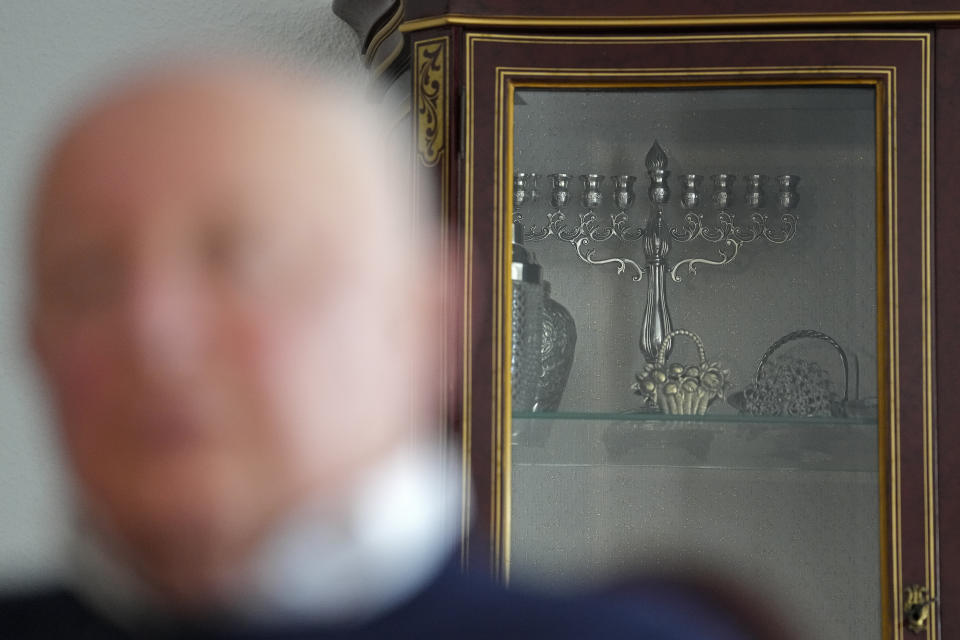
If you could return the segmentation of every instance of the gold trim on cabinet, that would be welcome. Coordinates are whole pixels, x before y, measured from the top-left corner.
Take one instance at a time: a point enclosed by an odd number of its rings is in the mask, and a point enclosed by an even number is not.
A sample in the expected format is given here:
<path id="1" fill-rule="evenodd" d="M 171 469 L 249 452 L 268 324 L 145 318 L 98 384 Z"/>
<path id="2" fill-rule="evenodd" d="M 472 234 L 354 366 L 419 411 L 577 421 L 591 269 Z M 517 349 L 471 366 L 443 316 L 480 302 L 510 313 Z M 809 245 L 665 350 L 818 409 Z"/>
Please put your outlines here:
<path id="1" fill-rule="evenodd" d="M 893 551 L 893 540 L 900 540 L 896 522 L 892 514 L 900 511 L 891 507 L 897 493 L 899 463 L 894 463 L 893 455 L 897 442 L 893 435 L 894 418 L 897 414 L 893 409 L 893 360 L 890 356 L 893 340 L 893 303 L 890 290 L 892 286 L 893 242 L 891 232 L 894 213 L 889 195 L 892 190 L 891 166 L 889 160 L 892 141 L 889 129 L 892 125 L 891 88 L 895 81 L 895 70 L 891 70 L 884 81 L 877 87 L 875 112 L 876 201 L 880 217 L 884 209 L 891 211 L 885 222 L 879 217 L 876 226 L 876 242 L 878 248 L 886 247 L 886 252 L 878 251 L 876 278 L 878 283 L 887 282 L 888 288 L 877 287 L 878 319 L 877 323 L 878 409 L 878 420 L 885 418 L 891 423 L 890 438 L 885 438 L 878 428 L 878 458 L 880 462 L 878 484 L 881 494 L 878 511 L 880 547 L 880 577 L 882 585 L 892 585 L 881 592 L 881 611 L 886 612 L 897 609 L 890 594 L 899 582 L 899 564 L 894 564 L 900 556 Z M 893 619 L 884 614 L 881 621 L 882 637 L 891 638 L 895 635 Z M 889 488 L 891 498 L 882 500 L 882 490 Z M 887 394 L 879 393 L 885 387 L 889 390 Z M 889 465 L 882 464 L 889 459 Z M 880 313 L 886 308 L 886 314 Z"/>
<path id="2" fill-rule="evenodd" d="M 494 427 L 491 431 L 492 439 L 492 477 L 498 479 L 494 486 L 492 505 L 493 538 L 494 550 L 492 565 L 495 577 L 505 583 L 509 581 L 510 511 L 511 498 L 510 489 L 511 432 L 502 426 L 503 416 L 510 415 L 512 408 L 512 397 L 510 393 L 502 393 L 505 384 L 509 390 L 510 372 L 500 364 L 510 360 L 510 343 L 506 335 L 507 327 L 511 327 L 512 302 L 499 295 L 493 295 L 493 345 L 501 345 L 502 353 L 497 354 L 495 348 L 493 358 Z M 493 292 L 509 291 L 507 287 L 510 272 L 506 217 L 494 215 Z M 506 139 L 502 111 L 496 120 L 494 133 L 498 163 L 504 159 L 504 142 L 512 148 L 512 140 Z M 495 206 L 500 210 L 510 206 L 504 199 L 504 181 L 499 173 L 495 171 L 493 183 Z M 499 83 L 495 87 L 495 104 L 501 104 L 501 92 L 503 88 Z M 512 167 L 512 159 L 506 159 L 507 163 Z"/>
<path id="3" fill-rule="evenodd" d="M 404 48 L 404 43 L 401 39 L 391 52 L 372 72 L 373 77 L 376 78 L 383 74 L 400 55 Z"/>
<path id="4" fill-rule="evenodd" d="M 462 454 L 463 458 L 462 495 L 462 526 L 461 565 L 465 570 L 469 565 L 470 531 L 470 519 L 473 508 L 472 499 L 472 362 L 473 328 L 472 317 L 473 285 L 473 246 L 474 242 L 473 227 L 473 161 L 472 156 L 473 134 L 473 69 L 468 63 L 465 68 L 464 94 L 463 99 L 470 126 L 465 127 L 463 147 L 465 169 L 463 177 L 464 192 L 463 203 L 464 216 L 463 273 L 464 294 L 463 301 L 462 384 Z"/>
<path id="5" fill-rule="evenodd" d="M 388 37 L 401 25 L 405 12 L 404 0 L 400 0 L 396 5 L 393 13 L 385 24 L 377 31 L 373 35 L 365 52 L 365 57 L 367 65 L 372 64 L 379 48 Z"/>
<path id="6" fill-rule="evenodd" d="M 889 392 L 886 398 L 880 397 L 880 410 L 887 406 L 891 427 L 889 435 L 890 467 L 881 467 L 881 471 L 887 471 L 887 481 L 883 483 L 884 475 L 880 475 L 882 486 L 888 486 L 890 493 L 890 500 L 880 500 L 881 515 L 889 511 L 889 533 L 881 532 L 881 557 L 884 562 L 881 568 L 882 574 L 888 576 L 890 587 L 882 592 L 882 611 L 894 610 L 891 617 L 884 616 L 882 623 L 885 637 L 902 638 L 902 629 L 898 622 L 901 618 L 900 600 L 892 595 L 898 593 L 902 580 L 902 538 L 900 530 L 901 498 L 900 465 L 900 442 L 899 417 L 900 413 L 899 354 L 899 310 L 897 178 L 897 158 L 893 151 L 897 146 L 896 109 L 897 77 L 894 69 L 886 87 L 887 125 L 886 160 L 885 164 L 887 177 L 888 235 L 887 253 L 888 271 L 888 286 L 886 290 L 889 313 L 889 323 L 887 335 L 888 344 L 878 350 L 878 356 L 889 360 L 885 369 L 889 383 Z M 878 260 L 878 274 L 883 272 Z M 882 340 L 882 335 L 878 334 L 878 342 Z"/>
<path id="7" fill-rule="evenodd" d="M 776 42 L 862 40 L 899 41 L 921 41 L 930 35 L 923 32 L 903 32 L 859 31 L 857 32 L 807 32 L 794 34 L 781 32 L 769 33 L 701 34 L 659 35 L 652 34 L 619 36 L 611 35 L 543 35 L 469 32 L 464 35 L 469 46 L 478 42 L 529 43 L 544 42 L 570 45 L 613 44 L 639 44 L 653 42 L 695 42 L 700 43 L 754 41 Z M 552 71 L 553 69 L 545 67 L 537 67 L 543 71 Z"/>
<path id="8" fill-rule="evenodd" d="M 880 80 L 854 77 L 807 80 L 793 80 L 783 79 L 754 81 L 744 80 L 717 81 L 713 80 L 690 81 L 681 83 L 666 81 L 662 82 L 640 81 L 627 82 L 619 81 L 568 82 L 530 81 L 526 78 L 535 75 L 555 75 L 594 77 L 601 75 L 592 70 L 587 72 L 577 69 L 552 69 L 538 73 L 522 67 L 497 67 L 498 80 L 498 95 L 502 93 L 499 88 L 506 80 L 512 90 L 518 86 L 553 87 L 608 87 L 727 86 L 812 85 L 836 84 L 851 85 L 861 84 L 880 85 Z M 882 67 L 857 66 L 853 67 L 839 67 L 827 70 L 820 67 L 775 67 L 743 69 L 731 68 L 722 69 L 712 68 L 704 69 L 698 68 L 670 69 L 670 75 L 690 77 L 691 73 L 726 76 L 739 73 L 745 76 L 756 74 L 768 74 L 772 71 L 807 74 L 812 73 L 831 75 L 857 73 L 879 73 L 888 77 L 896 72 L 893 68 Z M 611 73 L 629 76 L 662 75 L 663 70 L 630 70 L 616 69 Z M 500 110 L 512 119 L 513 103 L 505 104 L 497 100 Z M 506 538 L 503 550 L 495 556 L 509 562 L 509 538 Z M 512 155 L 505 158 L 501 156 L 498 163 L 512 172 Z M 509 73 L 526 76 L 522 82 L 511 82 L 507 79 Z M 883 215 L 882 199 L 877 201 L 878 224 Z M 501 392 L 504 396 L 509 396 L 509 382 L 505 382 Z M 505 421 L 494 428 L 509 431 L 509 423 Z M 881 471 L 878 481 L 878 489 L 886 484 Z M 505 474 L 504 483 L 509 482 L 509 466 Z M 503 518 L 509 527 L 510 517 L 508 512 Z M 504 574 L 509 575 L 509 565 L 501 569 Z M 504 204 L 504 209 L 510 217 L 509 204 Z M 509 309 L 505 322 L 509 326 Z M 883 166 L 882 159 L 878 159 L 878 166 Z M 877 123 L 881 122 L 883 118 L 877 117 Z M 503 357 L 509 358 L 509 351 Z"/>
<path id="9" fill-rule="evenodd" d="M 921 239 L 923 303 L 921 309 L 923 316 L 923 336 L 921 342 L 924 374 L 922 382 L 923 402 L 924 507 L 925 519 L 926 586 L 932 600 L 929 610 L 931 637 L 939 636 L 939 625 L 937 621 L 937 603 L 939 582 L 938 563 L 938 544 L 936 510 L 936 443 L 934 431 L 935 398 L 933 328 L 933 256 L 932 213 L 931 209 L 932 191 L 931 150 L 932 92 L 931 79 L 932 75 L 931 36 L 926 34 L 922 48 L 923 62 L 922 86 L 923 90 L 921 159 L 922 165 L 922 230 Z"/>
<path id="10" fill-rule="evenodd" d="M 511 564 L 512 484 L 512 399 L 509 367 L 506 371 L 504 383 L 507 392 L 503 394 L 506 399 L 506 405 L 503 413 L 505 425 L 495 427 L 502 433 L 505 442 L 503 487 L 505 492 L 504 505 L 504 543 L 499 562 L 504 581 L 509 585 Z M 507 86 L 507 108 L 501 110 L 507 119 L 504 138 L 507 143 L 506 155 L 504 164 L 505 174 L 499 179 L 501 208 L 505 213 L 500 219 L 508 231 L 504 235 L 509 252 L 512 253 L 513 225 L 507 223 L 513 220 L 512 178 L 514 170 L 514 114 L 515 86 L 511 82 Z M 512 290 L 508 301 L 501 296 L 505 309 L 503 316 L 504 330 L 512 333 Z M 506 255 L 502 261 L 503 267 L 501 271 L 504 282 L 512 283 L 512 274 L 511 269 L 512 255 Z M 502 362 L 510 362 L 512 351 L 512 335 L 503 340 L 504 350 Z M 496 104 L 501 105 L 501 100 L 497 99 Z M 500 92 L 500 83 L 496 84 Z"/>
<path id="11" fill-rule="evenodd" d="M 890 501 L 880 500 L 881 523 L 888 518 L 889 527 L 881 527 L 883 560 L 881 570 L 884 584 L 898 588 L 902 581 L 900 451 L 900 388 L 897 201 L 896 67 L 865 67 L 747 68 L 732 71 L 744 77 L 773 71 L 811 75 L 871 73 L 877 77 L 877 153 L 886 155 L 886 163 L 878 162 L 878 216 L 882 217 L 884 201 L 888 212 L 887 225 L 878 224 L 878 238 L 888 250 L 878 258 L 878 285 L 886 274 L 886 287 L 878 286 L 878 304 L 887 307 L 888 315 L 878 317 L 880 386 L 886 378 L 889 394 L 881 398 L 880 415 L 889 421 L 889 439 L 880 438 L 880 460 L 890 459 L 890 465 L 880 464 L 878 484 L 891 490 Z M 922 70 L 923 132 L 921 143 L 923 193 L 921 205 L 923 286 L 923 378 L 925 555 L 927 559 L 926 583 L 931 594 L 937 585 L 933 438 L 931 238 L 930 217 L 931 176 L 930 171 L 930 33 L 774 34 L 735 34 L 724 36 L 535 36 L 467 33 L 465 55 L 467 120 L 465 130 L 465 203 L 467 251 L 472 253 L 472 219 L 474 158 L 475 86 L 473 72 L 473 44 L 485 41 L 547 40 L 564 43 L 668 41 L 732 41 L 751 38 L 778 41 L 874 39 L 920 41 L 925 65 Z M 509 405 L 509 374 L 501 372 L 501 362 L 494 362 L 494 392 L 502 397 L 494 403 L 501 409 L 494 416 L 494 427 L 506 449 L 506 456 L 495 455 L 492 495 L 498 496 L 499 515 L 493 521 L 507 528 L 490 534 L 509 533 L 509 510 L 510 468 Z M 672 69 L 654 70 L 595 69 L 575 71 L 584 77 L 654 75 L 731 75 L 731 69 Z M 494 558 L 502 579 L 509 576 L 510 538 L 495 534 Z M 497 289 L 494 323 L 501 328 L 510 326 L 510 306 L 501 282 Z M 902 620 L 902 602 L 885 588 L 882 593 L 885 611 L 895 610 L 894 620 Z M 509 212 L 512 203 L 502 195 L 503 177 L 498 172 L 495 192 L 501 211 Z M 884 637 L 902 638 L 903 627 L 883 617 Z M 496 103 L 500 108 L 498 127 L 507 111 L 512 132 L 512 99 L 515 86 L 510 82 L 510 102 L 505 109 L 498 94 Z M 523 70 L 523 75 L 557 76 L 566 72 L 561 69 Z M 498 165 L 512 171 L 512 156 L 504 160 L 502 146 L 498 146 Z M 466 275 L 468 294 L 465 304 L 469 309 L 472 293 L 472 273 Z M 470 313 L 465 314 L 465 336 L 472 332 Z M 847 85 L 864 81 L 862 77 L 836 80 Z M 818 77 L 813 83 L 797 80 L 801 84 L 822 84 L 829 79 Z M 765 84 L 763 80 L 745 80 L 738 84 Z M 932 622 L 930 634 L 935 638 L 939 626 Z M 464 465 L 468 468 L 470 449 L 467 444 Z M 503 263 L 503 248 L 495 248 L 496 254 Z M 608 81 L 597 86 L 609 86 L 623 83 Z M 465 262 L 469 273 L 473 261 L 468 257 Z M 559 87 L 582 83 L 556 83 Z M 504 244 L 502 234 L 494 242 Z M 465 391 L 470 386 L 465 372 Z M 498 93 L 506 73 L 497 84 Z M 496 271 L 505 274 L 502 263 Z M 654 87 L 670 83 L 652 83 Z"/>
<path id="12" fill-rule="evenodd" d="M 772 27 L 806 25 L 812 26 L 870 24 L 960 22 L 960 11 L 863 11 L 859 12 L 812 13 L 726 14 L 675 15 L 665 16 L 598 16 L 594 17 L 570 16 L 521 16 L 517 15 L 481 16 L 454 13 L 433 17 L 418 18 L 404 21 L 398 28 L 405 33 L 445 26 L 478 27 L 575 28 L 606 28 L 615 29 L 645 27 L 734 27 L 763 26 Z"/>

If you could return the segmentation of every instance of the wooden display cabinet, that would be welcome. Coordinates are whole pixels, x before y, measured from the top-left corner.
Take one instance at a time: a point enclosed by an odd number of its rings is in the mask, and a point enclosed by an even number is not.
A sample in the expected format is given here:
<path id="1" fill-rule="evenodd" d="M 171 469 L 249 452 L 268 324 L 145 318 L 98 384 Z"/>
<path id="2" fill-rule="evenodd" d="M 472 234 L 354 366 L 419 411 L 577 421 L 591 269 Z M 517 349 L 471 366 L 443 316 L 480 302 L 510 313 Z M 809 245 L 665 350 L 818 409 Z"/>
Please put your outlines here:
<path id="1" fill-rule="evenodd" d="M 449 387 L 462 402 L 451 412 L 447 439 L 462 451 L 464 487 L 464 561 L 518 582 L 583 583 L 608 579 L 624 567 L 653 571 L 677 563 L 720 569 L 763 589 L 805 637 L 959 637 L 960 473 L 950 460 L 959 452 L 960 341 L 952 320 L 960 314 L 960 286 L 953 251 L 960 236 L 960 126 L 960 12 L 948 2 L 811 2 L 802 14 L 756 0 L 725 12 L 693 0 L 639 10 L 634 2 L 510 2 L 504 0 L 336 1 L 335 10 L 359 32 L 368 61 L 389 91 L 406 95 L 419 173 L 435 180 L 442 209 L 442 239 L 463 282 L 462 320 L 447 370 Z M 517 322 L 530 300 L 516 304 L 513 264 L 519 233 L 577 327 L 571 374 L 558 407 L 536 412 L 518 399 Z M 666 362 L 683 362 L 691 393 L 701 393 L 700 355 L 677 336 L 663 349 L 666 311 L 673 326 L 694 332 L 729 380 L 700 416 L 693 401 L 662 413 L 630 389 L 663 350 Z M 756 363 L 777 339 L 799 329 L 834 339 L 772 356 L 761 382 Z M 754 401 L 764 389 L 785 409 L 732 397 L 750 386 Z M 620 174 L 636 176 L 630 200 L 610 185 Z M 648 191 L 665 156 L 668 193 Z M 809 393 L 823 391 L 828 377 L 834 394 L 814 412 Z M 729 191 L 709 177 L 719 173 L 738 177 Z M 540 174 L 534 199 L 527 183 L 518 172 Z M 743 176 L 770 174 L 765 191 Z M 796 177 L 778 192 L 776 175 Z M 647 155 L 656 140 L 665 155 Z"/>

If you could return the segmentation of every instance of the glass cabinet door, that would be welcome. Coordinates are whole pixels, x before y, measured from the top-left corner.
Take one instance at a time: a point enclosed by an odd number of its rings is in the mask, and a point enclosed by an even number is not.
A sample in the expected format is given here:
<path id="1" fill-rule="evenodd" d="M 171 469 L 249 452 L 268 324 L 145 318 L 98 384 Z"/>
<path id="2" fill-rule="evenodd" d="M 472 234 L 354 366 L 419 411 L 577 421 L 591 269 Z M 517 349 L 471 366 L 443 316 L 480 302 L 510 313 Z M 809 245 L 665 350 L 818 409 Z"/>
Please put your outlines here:
<path id="1" fill-rule="evenodd" d="M 586 86 L 569 83 L 515 87 L 508 128 L 513 224 L 503 226 L 510 252 L 510 458 L 509 573 L 512 581 L 552 586 L 581 584 L 679 568 L 719 572 L 764 593 L 809 638 L 881 636 L 881 550 L 878 397 L 878 229 L 883 223 L 879 178 L 878 95 L 874 85 Z"/>
<path id="2" fill-rule="evenodd" d="M 742 584 L 807 638 L 902 638 L 915 629 L 937 638 L 937 544 L 931 266 L 931 42 L 930 33 L 529 34 L 475 32 L 464 34 L 462 179 L 463 209 L 456 212 L 465 269 L 462 451 L 474 492 L 465 491 L 465 514 L 475 513 L 488 539 L 464 526 L 468 563 L 486 563 L 505 581 L 562 589 L 678 570 L 700 571 Z"/>

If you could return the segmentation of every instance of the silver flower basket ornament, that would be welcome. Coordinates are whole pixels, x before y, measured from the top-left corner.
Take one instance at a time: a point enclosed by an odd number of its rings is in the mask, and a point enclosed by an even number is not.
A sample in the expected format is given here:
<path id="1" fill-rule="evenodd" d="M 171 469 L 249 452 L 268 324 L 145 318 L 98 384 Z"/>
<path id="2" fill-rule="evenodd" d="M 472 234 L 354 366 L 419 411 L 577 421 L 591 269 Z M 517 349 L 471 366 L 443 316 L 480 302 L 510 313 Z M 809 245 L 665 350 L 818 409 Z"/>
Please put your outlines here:
<path id="1" fill-rule="evenodd" d="M 648 406 L 657 407 L 665 413 L 679 415 L 703 415 L 712 402 L 722 396 L 728 384 L 729 371 L 722 368 L 719 362 L 708 362 L 702 341 L 695 333 L 681 328 L 668 333 L 660 346 L 655 362 L 646 364 L 643 370 L 636 375 L 637 381 L 632 386 L 633 390 L 642 397 Z M 691 365 L 676 363 L 666 364 L 665 359 L 673 338 L 682 335 L 692 339 L 697 346 L 699 363 Z"/>
<path id="2" fill-rule="evenodd" d="M 812 329 L 803 329 L 789 333 L 772 344 L 760 359 L 754 381 L 742 391 L 728 397 L 728 403 L 744 414 L 755 415 L 810 417 L 815 416 L 844 416 L 847 412 L 850 373 L 847 355 L 837 341 L 828 335 Z M 829 374 L 816 362 L 800 358 L 786 356 L 770 359 L 777 350 L 789 343 L 801 339 L 814 339 L 822 341 L 832 346 L 839 356 L 844 373 L 843 394 L 842 399 L 838 397 Z"/>

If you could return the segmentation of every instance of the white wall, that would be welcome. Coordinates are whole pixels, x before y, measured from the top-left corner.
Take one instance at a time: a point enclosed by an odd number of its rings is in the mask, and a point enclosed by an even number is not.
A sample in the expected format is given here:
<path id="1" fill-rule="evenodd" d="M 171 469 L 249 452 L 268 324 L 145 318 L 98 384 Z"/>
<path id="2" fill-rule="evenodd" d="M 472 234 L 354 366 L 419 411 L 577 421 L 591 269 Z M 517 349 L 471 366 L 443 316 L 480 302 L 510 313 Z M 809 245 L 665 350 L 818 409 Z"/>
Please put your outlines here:
<path id="1" fill-rule="evenodd" d="M 180 44 L 194 44 L 223 40 L 302 56 L 328 71 L 356 74 L 363 70 L 355 35 L 332 12 L 329 0 L 23 0 L 1 0 L 0 5 L 0 587 L 54 579 L 60 566 L 60 551 L 69 523 L 66 483 L 57 454 L 49 411 L 25 346 L 24 305 L 25 297 L 24 212 L 34 169 L 63 112 L 103 77 L 152 51 L 172 51 Z"/>

